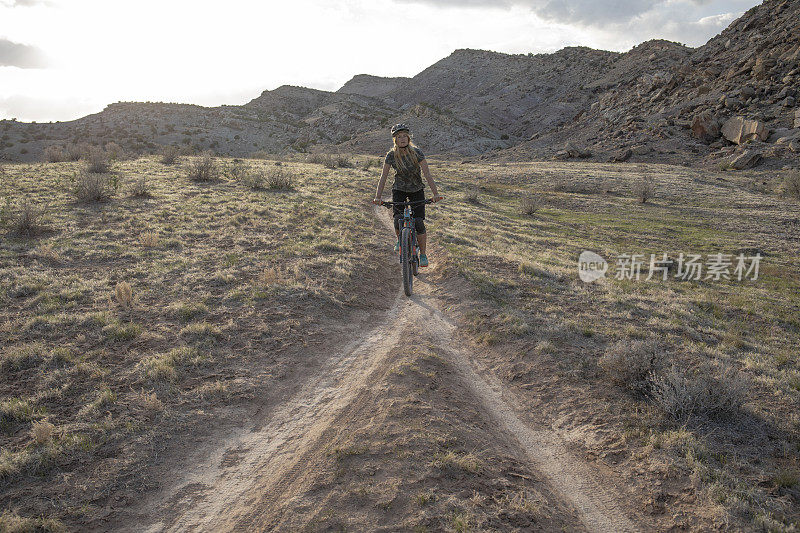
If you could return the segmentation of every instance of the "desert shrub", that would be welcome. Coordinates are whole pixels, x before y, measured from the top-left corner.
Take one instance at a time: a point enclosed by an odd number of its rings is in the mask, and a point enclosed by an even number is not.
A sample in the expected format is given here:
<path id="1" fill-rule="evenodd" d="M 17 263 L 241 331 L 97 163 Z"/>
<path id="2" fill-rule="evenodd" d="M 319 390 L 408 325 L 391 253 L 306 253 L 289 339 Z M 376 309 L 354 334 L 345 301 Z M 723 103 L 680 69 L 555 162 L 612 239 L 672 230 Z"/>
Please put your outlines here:
<path id="1" fill-rule="evenodd" d="M 55 426 L 47 420 L 34 421 L 31 428 L 31 436 L 37 445 L 43 445 L 49 443 L 54 435 L 55 431 Z"/>
<path id="2" fill-rule="evenodd" d="M 341 168 L 352 168 L 354 164 L 351 158 L 343 154 L 313 153 L 306 157 L 307 162 L 315 164 L 320 164 L 330 169 Z"/>
<path id="3" fill-rule="evenodd" d="M 326 153 L 311 153 L 306 156 L 306 162 L 314 164 L 320 164 L 326 166 L 328 166 L 331 159 L 331 155 Z"/>
<path id="4" fill-rule="evenodd" d="M 45 210 L 25 200 L 16 216 L 13 218 L 11 230 L 18 235 L 31 237 L 39 234 L 44 231 L 44 227 L 43 220 Z"/>
<path id="5" fill-rule="evenodd" d="M 65 153 L 67 161 L 78 161 L 83 158 L 88 154 L 89 150 L 89 146 L 85 143 L 75 144 L 77 143 L 72 143 L 67 145 L 65 149 Z"/>
<path id="6" fill-rule="evenodd" d="M 655 196 L 655 180 L 650 176 L 645 175 L 640 177 L 633 186 L 633 192 L 642 204 L 646 203 Z"/>
<path id="7" fill-rule="evenodd" d="M 50 162 L 60 162 L 68 160 L 68 155 L 65 151 L 63 147 L 55 145 L 51 145 L 46 147 L 44 151 L 44 157 L 45 161 Z"/>
<path id="8" fill-rule="evenodd" d="M 227 172 L 228 176 L 236 181 L 245 181 L 250 174 L 252 173 L 252 169 L 248 163 L 240 159 L 234 159 L 232 163 L 228 165 Z"/>
<path id="9" fill-rule="evenodd" d="M 109 159 L 113 161 L 119 161 L 123 160 L 127 158 L 127 154 L 123 147 L 114 141 L 110 141 L 105 146 L 105 151 Z"/>
<path id="10" fill-rule="evenodd" d="M 86 171 L 90 173 L 96 173 L 100 174 L 107 173 L 110 169 L 110 161 L 108 153 L 97 147 L 91 147 L 86 155 Z"/>
<path id="11" fill-rule="evenodd" d="M 134 181 L 129 190 L 130 196 L 135 197 L 144 198 L 152 196 L 149 189 L 149 185 L 147 181 L 146 177 L 142 176 L 135 181 Z"/>
<path id="12" fill-rule="evenodd" d="M 737 372 L 728 369 L 716 380 L 712 375 L 712 368 L 705 364 L 694 375 L 689 375 L 675 366 L 662 375 L 654 376 L 652 384 L 652 395 L 654 400 L 666 413 L 675 418 L 679 418 L 693 414 L 710 415 L 714 416 L 733 413 L 739 409 L 746 399 L 748 387 L 743 377 Z"/>
<path id="13" fill-rule="evenodd" d="M 527 216 L 531 216 L 536 213 L 539 208 L 539 203 L 536 197 L 530 196 L 526 196 L 521 199 L 519 207 L 519 211 L 521 215 Z"/>
<path id="14" fill-rule="evenodd" d="M 603 191 L 603 188 L 598 183 L 585 183 L 578 181 L 576 181 L 563 177 L 556 179 L 552 189 L 555 192 L 564 192 L 574 194 L 597 194 Z"/>
<path id="15" fill-rule="evenodd" d="M 78 200 L 84 202 L 96 202 L 105 200 L 113 196 L 116 189 L 116 182 L 108 174 L 97 174 L 81 171 L 74 179 L 73 193 Z"/>
<path id="16" fill-rule="evenodd" d="M 337 154 L 339 155 L 334 156 L 334 160 L 336 167 L 341 168 L 353 168 L 354 166 L 352 159 L 348 156 L 341 154 Z"/>
<path id="17" fill-rule="evenodd" d="M 193 181 L 211 181 L 219 179 L 220 174 L 220 170 L 219 166 L 211 153 L 207 152 L 195 160 L 189 165 L 188 177 Z"/>
<path id="18" fill-rule="evenodd" d="M 646 394 L 650 391 L 652 384 L 652 374 L 657 368 L 661 361 L 661 347 L 653 341 L 633 340 L 623 340 L 610 345 L 598 361 L 598 365 L 613 382 L 630 390 L 637 393 Z"/>
<path id="19" fill-rule="evenodd" d="M 266 172 L 266 187 L 273 190 L 293 190 L 295 186 L 295 177 L 293 173 L 280 167 L 275 167 Z"/>
<path id="20" fill-rule="evenodd" d="M 251 189 L 256 190 L 270 189 L 275 190 L 290 190 L 294 189 L 294 175 L 289 171 L 282 168 L 273 167 L 265 169 L 254 169 L 244 162 L 236 159 L 228 169 L 228 174 L 234 179 L 245 186 Z M 280 165 L 279 161 L 276 165 Z"/>
<path id="21" fill-rule="evenodd" d="M 783 188 L 786 194 L 796 200 L 800 201 L 800 171 L 796 171 L 785 175 L 783 182 Z"/>
<path id="22" fill-rule="evenodd" d="M 160 163 L 167 165 L 171 165 L 175 164 L 178 160 L 179 154 L 179 149 L 175 146 L 171 145 L 169 146 L 165 146 L 161 151 L 161 156 Z"/>
<path id="23" fill-rule="evenodd" d="M 480 203 L 479 200 L 479 194 L 480 192 L 478 187 L 474 187 L 467 190 L 464 194 L 464 201 L 469 203 L 476 204 Z"/>
<path id="24" fill-rule="evenodd" d="M 17 423 L 31 421 L 37 413 L 36 409 L 26 400 L 13 397 L 0 401 L 0 430 L 7 432 Z"/>
<path id="25" fill-rule="evenodd" d="M 132 303 L 132 288 L 130 284 L 123 281 L 118 283 L 115 287 L 115 294 L 114 292 L 115 299 L 120 306 L 125 307 L 130 307 Z"/>
<path id="26" fill-rule="evenodd" d="M 159 238 L 158 234 L 154 231 L 145 231 L 140 234 L 139 240 L 142 245 L 147 248 L 152 248 L 158 246 L 159 242 Z"/>
<path id="27" fill-rule="evenodd" d="M 260 190 L 270 188 L 268 184 L 269 172 L 264 170 L 251 170 L 240 177 L 239 180 L 242 184 L 251 189 L 256 190 Z"/>
<path id="28" fill-rule="evenodd" d="M 10 195 L 5 195 L 3 201 L 2 205 L 0 205 L 0 226 L 5 226 L 11 221 L 13 214 L 12 203 L 12 199 Z"/>
<path id="29" fill-rule="evenodd" d="M 382 160 L 374 158 L 368 158 L 363 161 L 361 168 L 366 171 L 366 170 L 370 170 L 373 166 L 380 168 L 382 164 Z"/>

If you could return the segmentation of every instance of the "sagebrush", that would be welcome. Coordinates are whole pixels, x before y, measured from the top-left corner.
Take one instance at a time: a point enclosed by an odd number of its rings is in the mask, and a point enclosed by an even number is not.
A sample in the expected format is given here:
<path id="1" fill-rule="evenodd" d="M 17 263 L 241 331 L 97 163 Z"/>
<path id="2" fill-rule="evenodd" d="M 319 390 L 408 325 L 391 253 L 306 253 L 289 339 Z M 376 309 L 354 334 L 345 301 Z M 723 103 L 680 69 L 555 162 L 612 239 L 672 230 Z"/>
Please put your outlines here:
<path id="1" fill-rule="evenodd" d="M 116 188 L 116 180 L 107 174 L 100 174 L 83 171 L 74 176 L 73 193 L 78 200 L 82 202 L 98 202 L 111 198 L 115 192 Z"/>
<path id="2" fill-rule="evenodd" d="M 219 179 L 221 172 L 218 164 L 211 153 L 206 153 L 193 161 L 189 166 L 188 175 L 189 179 L 200 182 L 207 181 L 213 181 Z"/>

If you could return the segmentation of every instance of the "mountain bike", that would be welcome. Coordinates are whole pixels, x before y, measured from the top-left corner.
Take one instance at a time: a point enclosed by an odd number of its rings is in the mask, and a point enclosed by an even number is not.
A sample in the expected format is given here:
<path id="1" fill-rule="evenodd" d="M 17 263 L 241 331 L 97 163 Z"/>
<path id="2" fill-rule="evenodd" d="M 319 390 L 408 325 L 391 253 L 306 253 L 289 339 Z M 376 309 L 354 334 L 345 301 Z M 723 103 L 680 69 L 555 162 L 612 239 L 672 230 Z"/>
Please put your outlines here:
<path id="1" fill-rule="evenodd" d="M 403 281 L 403 288 L 406 296 L 411 296 L 413 287 L 413 278 L 418 275 L 419 264 L 417 235 L 414 221 L 411 215 L 412 211 L 411 206 L 421 204 L 428 204 L 433 203 L 433 199 L 430 198 L 423 201 L 409 202 L 403 202 L 381 201 L 381 205 L 391 209 L 394 206 L 404 206 L 403 216 L 401 220 L 400 238 L 400 259 Z"/>

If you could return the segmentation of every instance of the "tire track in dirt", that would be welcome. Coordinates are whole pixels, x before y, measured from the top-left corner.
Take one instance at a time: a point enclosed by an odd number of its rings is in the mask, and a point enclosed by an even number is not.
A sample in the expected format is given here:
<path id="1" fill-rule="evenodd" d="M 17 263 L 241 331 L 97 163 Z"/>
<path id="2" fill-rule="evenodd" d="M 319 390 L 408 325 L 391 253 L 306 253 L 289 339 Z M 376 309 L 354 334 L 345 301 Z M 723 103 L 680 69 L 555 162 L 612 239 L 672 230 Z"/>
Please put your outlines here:
<path id="1" fill-rule="evenodd" d="M 606 487 L 592 467 L 569 452 L 564 442 L 551 428 L 533 429 L 524 422 L 510 405 L 521 405 L 490 371 L 480 366 L 476 359 L 466 355 L 466 351 L 458 349 L 452 335 L 456 326 L 439 311 L 439 306 L 430 305 L 427 327 L 430 336 L 439 339 L 438 350 L 458 374 L 464 386 L 468 388 L 487 415 L 501 429 L 515 440 L 523 453 L 523 459 L 546 478 L 552 488 L 574 507 L 588 531 L 607 532 L 632 532 L 641 530 L 625 515 L 622 495 Z"/>
<path id="2" fill-rule="evenodd" d="M 259 428 L 233 435 L 204 462 L 166 489 L 161 508 L 148 514 L 162 516 L 161 520 L 152 524 L 132 526 L 131 531 L 222 531 L 234 529 L 239 517 L 249 514 L 251 509 L 266 493 L 269 500 L 277 497 L 284 485 L 301 471 L 301 458 L 317 442 L 339 413 L 350 405 L 369 377 L 385 359 L 385 355 L 398 343 L 402 330 L 379 326 L 349 343 L 343 350 L 332 355 L 317 373 L 311 376 L 296 394 L 272 413 L 269 422 Z M 379 324 L 394 323 L 400 302 L 400 294 Z"/>
<path id="3" fill-rule="evenodd" d="M 513 408 L 513 395 L 464 348 L 458 348 L 454 339 L 455 326 L 441 311 L 423 277 L 415 284 L 418 290 L 412 298 L 406 298 L 400 290 L 390 309 L 376 322 L 377 326 L 332 355 L 302 386 L 294 396 L 273 411 L 267 423 L 260 427 L 233 435 L 203 463 L 184 475 L 166 491 L 158 507 L 139 515 L 160 516 L 159 521 L 130 529 L 137 531 L 202 531 L 263 530 L 273 526 L 279 502 L 292 496 L 310 473 L 306 471 L 313 458 L 320 453 L 337 427 L 347 422 L 347 413 L 364 407 L 373 375 L 386 369 L 392 351 L 413 345 L 414 331 L 436 341 L 430 347 L 442 355 L 485 414 L 503 434 L 497 437 L 516 444 L 522 460 L 541 473 L 557 494 L 574 508 L 588 531 L 636 531 L 640 529 L 625 515 L 622 497 L 604 483 L 601 475 L 590 465 L 569 453 L 562 439 L 549 427 L 534 429 L 525 424 Z M 392 229 L 391 220 L 385 213 L 377 213 L 388 229 Z"/>
<path id="4" fill-rule="evenodd" d="M 418 330 L 426 330 L 427 336 L 438 340 L 437 349 L 443 354 L 459 375 L 465 386 L 469 388 L 490 419 L 494 420 L 502 429 L 518 443 L 525 456 L 532 466 L 546 477 L 554 489 L 575 508 L 587 530 L 602 532 L 631 532 L 641 530 L 625 515 L 622 495 L 605 486 L 594 472 L 592 467 L 569 452 L 564 442 L 552 428 L 534 429 L 525 424 L 510 406 L 521 402 L 508 402 L 503 398 L 513 396 L 490 371 L 480 366 L 476 358 L 466 356 L 466 350 L 456 348 L 453 336 L 456 327 L 441 311 L 441 305 L 429 298 L 430 304 L 416 306 L 414 327 Z M 391 218 L 379 213 L 387 228 L 393 230 Z M 421 287 L 429 294 L 431 288 L 421 279 Z"/>

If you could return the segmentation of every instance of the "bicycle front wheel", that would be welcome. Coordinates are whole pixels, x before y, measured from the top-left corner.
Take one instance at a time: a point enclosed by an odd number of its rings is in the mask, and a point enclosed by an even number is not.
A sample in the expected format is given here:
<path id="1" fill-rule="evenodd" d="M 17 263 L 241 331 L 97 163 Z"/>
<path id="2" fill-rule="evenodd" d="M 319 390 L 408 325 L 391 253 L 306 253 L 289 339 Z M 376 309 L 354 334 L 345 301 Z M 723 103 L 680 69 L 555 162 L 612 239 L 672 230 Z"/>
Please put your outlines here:
<path id="1" fill-rule="evenodd" d="M 401 263 L 403 282 L 403 288 L 406 296 L 411 296 L 412 292 L 413 279 L 412 266 L 412 241 L 411 230 L 408 228 L 403 228 L 401 234 Z"/>

